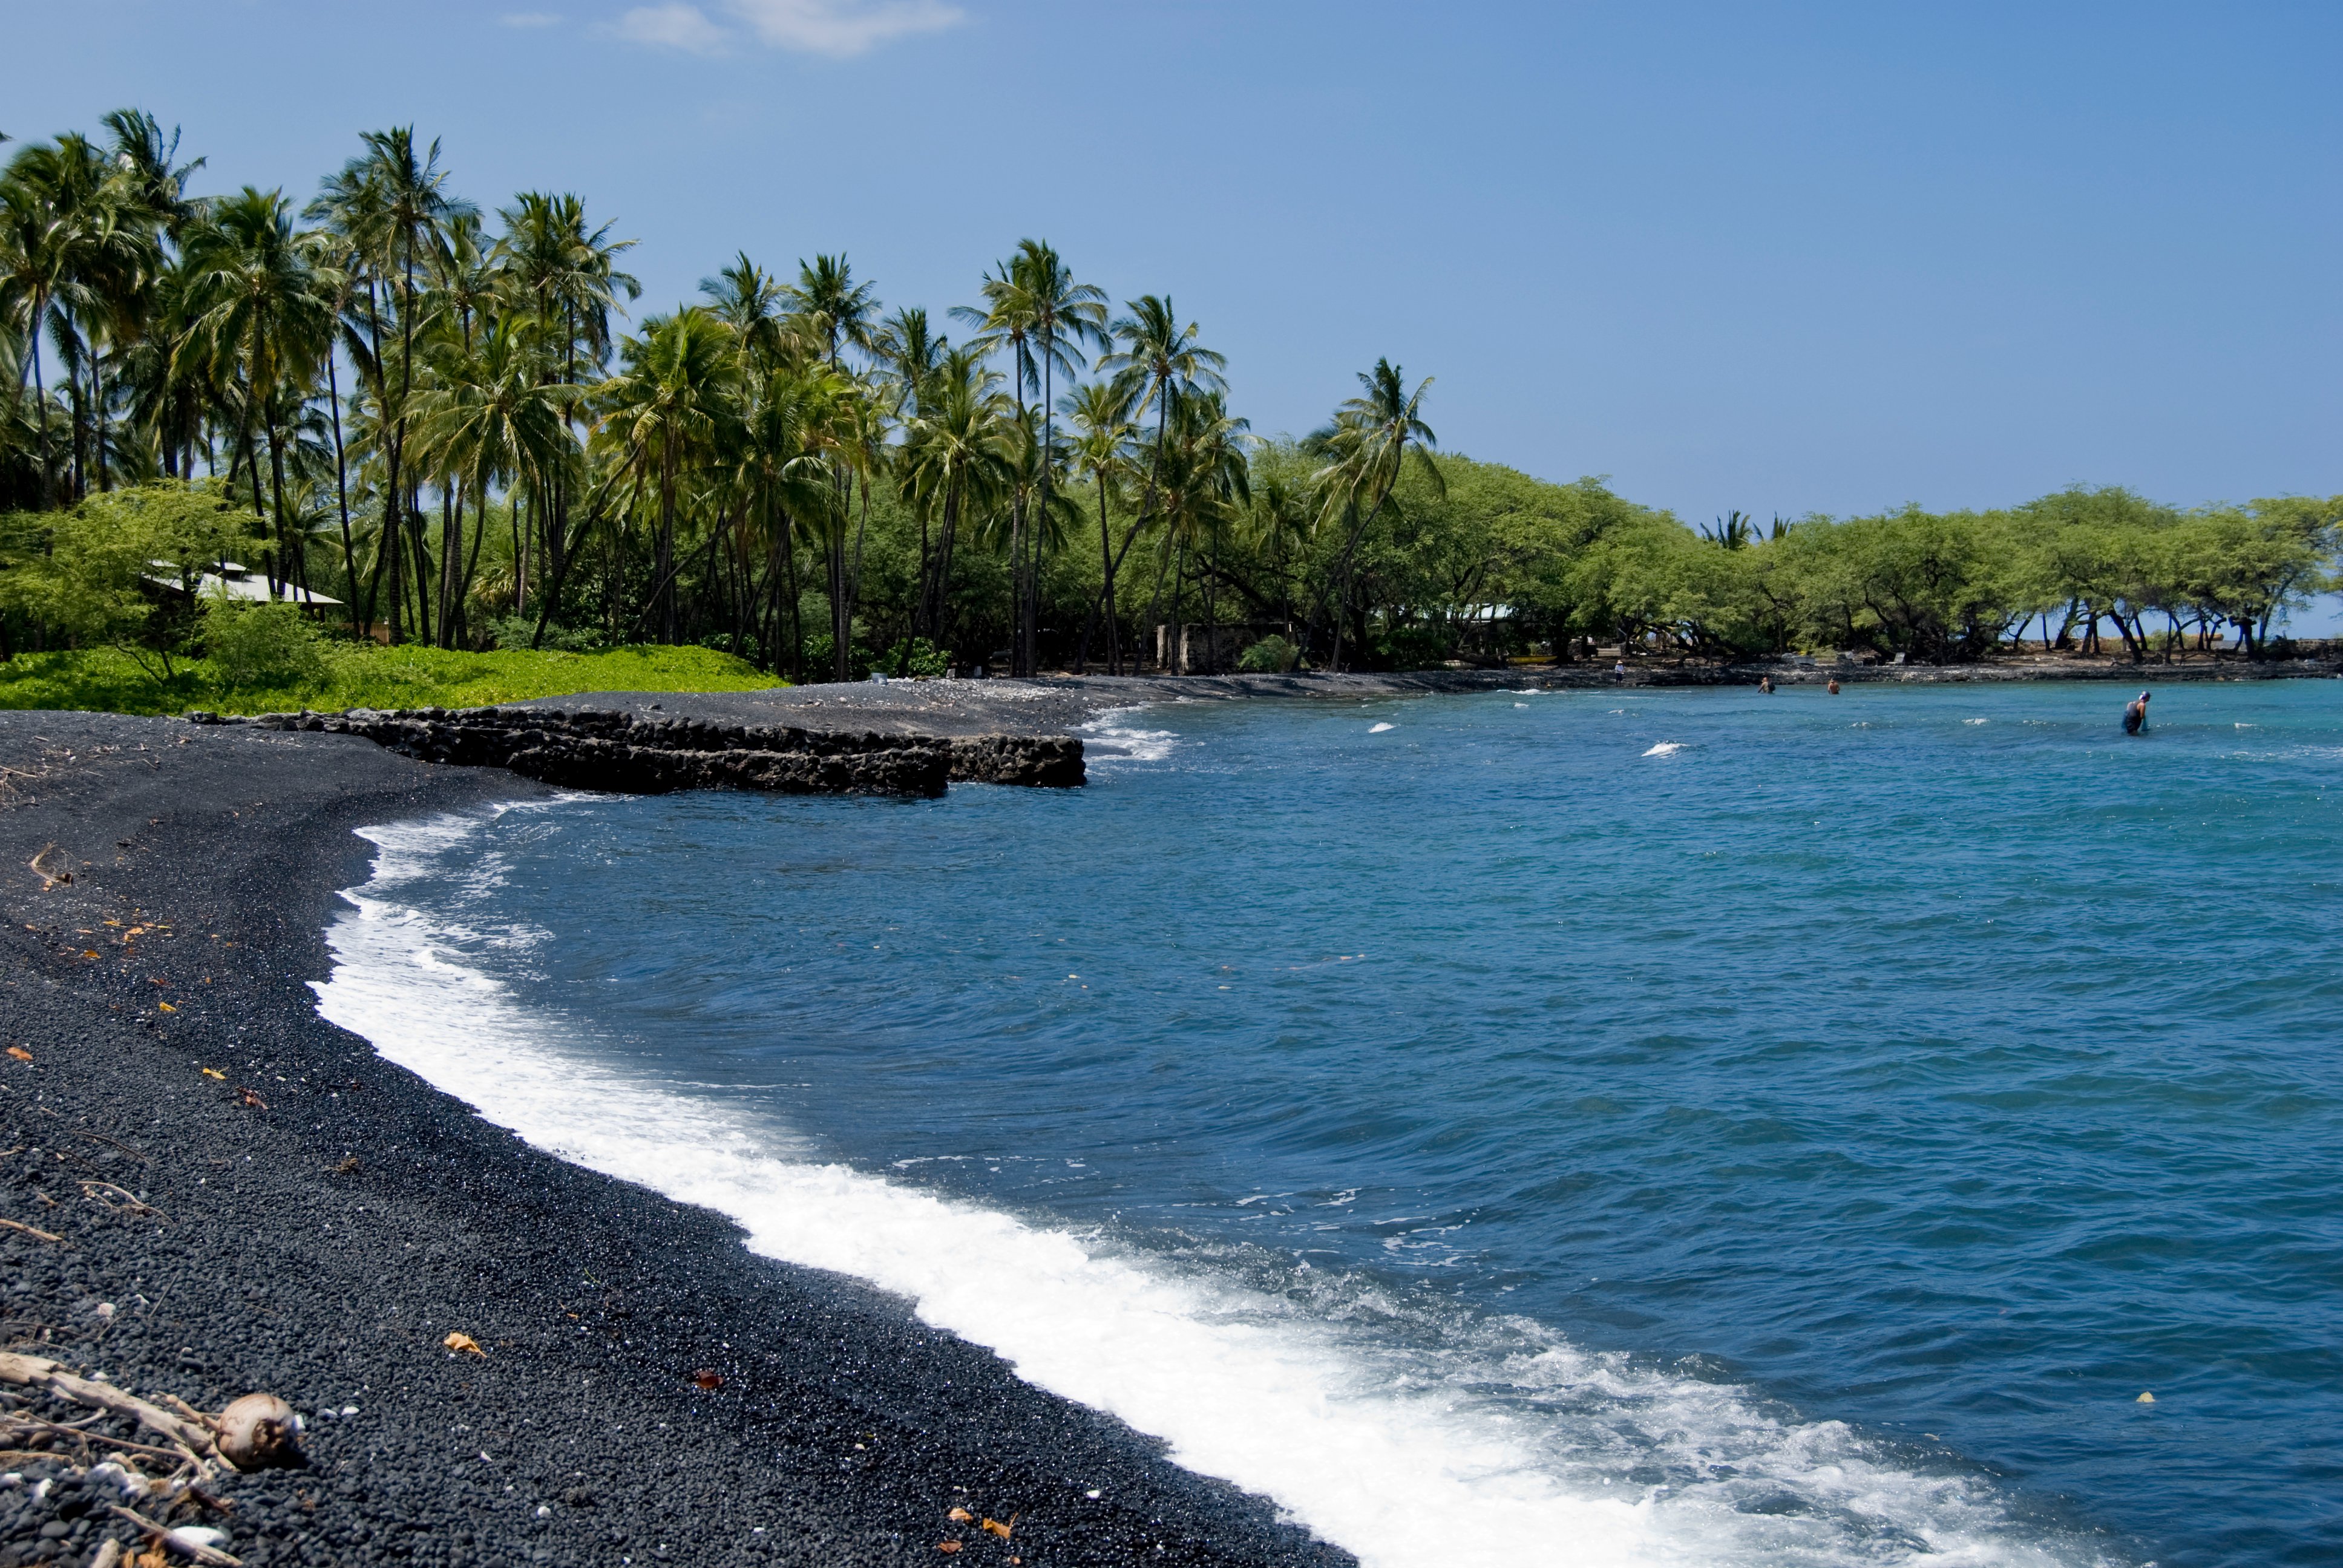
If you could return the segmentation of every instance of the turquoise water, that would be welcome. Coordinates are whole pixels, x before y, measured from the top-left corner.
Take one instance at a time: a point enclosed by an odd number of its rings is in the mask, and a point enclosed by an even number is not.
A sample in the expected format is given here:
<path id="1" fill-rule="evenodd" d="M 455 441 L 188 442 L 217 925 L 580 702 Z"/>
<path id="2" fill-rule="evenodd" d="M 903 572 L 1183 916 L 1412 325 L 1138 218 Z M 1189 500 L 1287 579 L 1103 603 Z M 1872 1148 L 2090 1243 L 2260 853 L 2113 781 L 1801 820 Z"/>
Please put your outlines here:
<path id="1" fill-rule="evenodd" d="M 1163 1275 L 1242 1294 L 1252 1322 L 1429 1399 L 1463 1434 L 1502 1434 L 1508 1486 L 1642 1508 L 1624 1561 L 2281 1563 L 2343 1562 L 2343 982 L 2335 940 L 2343 907 L 2343 684 L 2303 681 L 2162 688 L 2147 737 L 2118 734 L 2123 693 L 2087 687 L 1490 695 L 1348 705 L 1166 705 L 1099 726 L 1091 787 L 1076 793 L 965 788 L 926 804 L 720 796 L 567 800 L 408 843 L 394 896 L 449 970 L 495 990 L 583 1061 L 714 1106 L 777 1149 L 1058 1232 Z"/>

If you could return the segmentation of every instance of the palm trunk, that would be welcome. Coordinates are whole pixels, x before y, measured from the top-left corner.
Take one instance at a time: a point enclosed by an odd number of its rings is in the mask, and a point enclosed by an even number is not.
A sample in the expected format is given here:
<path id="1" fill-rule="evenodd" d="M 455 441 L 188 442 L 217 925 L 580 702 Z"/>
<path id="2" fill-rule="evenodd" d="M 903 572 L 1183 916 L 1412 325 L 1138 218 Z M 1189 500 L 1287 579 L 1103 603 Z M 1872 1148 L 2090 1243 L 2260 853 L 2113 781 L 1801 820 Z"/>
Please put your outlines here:
<path id="1" fill-rule="evenodd" d="M 338 511 L 346 574 L 346 592 L 356 600 L 357 580 L 349 517 L 344 433 L 334 352 L 329 347 L 326 357 L 333 421 Z"/>
<path id="2" fill-rule="evenodd" d="M 1141 508 L 1109 565 L 1107 578 L 1099 596 L 1095 596 L 1084 634 L 1086 643 L 1101 605 L 1130 548 L 1150 516 L 1155 500 L 1165 439 L 1168 403 L 1163 387 L 1159 381 L 1156 393 L 1159 410 L 1159 425 L 1155 453 L 1151 464 L 1149 480 Z M 1141 647 L 1135 641 L 1133 668 L 1135 675 L 1141 658 Z M 1160 603 L 1160 580 L 1157 598 Z"/>

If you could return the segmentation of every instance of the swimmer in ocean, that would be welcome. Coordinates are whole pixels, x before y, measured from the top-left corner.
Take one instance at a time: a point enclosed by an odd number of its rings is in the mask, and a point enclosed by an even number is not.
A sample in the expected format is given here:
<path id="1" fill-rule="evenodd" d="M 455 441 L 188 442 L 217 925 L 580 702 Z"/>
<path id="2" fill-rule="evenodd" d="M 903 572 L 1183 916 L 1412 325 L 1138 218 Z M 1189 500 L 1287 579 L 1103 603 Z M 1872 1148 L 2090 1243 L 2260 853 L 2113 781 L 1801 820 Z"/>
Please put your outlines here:
<path id="1" fill-rule="evenodd" d="M 2123 729 L 2128 735 L 2137 735 L 2144 732 L 2147 724 L 2147 708 L 2150 693 L 2144 689 L 2126 709 L 2123 720 Z"/>
<path id="2" fill-rule="evenodd" d="M 1769 675 L 1761 677 L 1759 689 L 1761 693 L 1770 694 L 1775 690 Z"/>
<path id="3" fill-rule="evenodd" d="M 1826 688 L 1828 693 L 1832 695 L 1838 695 L 1841 689 L 1839 680 L 1834 676 L 1828 680 Z"/>

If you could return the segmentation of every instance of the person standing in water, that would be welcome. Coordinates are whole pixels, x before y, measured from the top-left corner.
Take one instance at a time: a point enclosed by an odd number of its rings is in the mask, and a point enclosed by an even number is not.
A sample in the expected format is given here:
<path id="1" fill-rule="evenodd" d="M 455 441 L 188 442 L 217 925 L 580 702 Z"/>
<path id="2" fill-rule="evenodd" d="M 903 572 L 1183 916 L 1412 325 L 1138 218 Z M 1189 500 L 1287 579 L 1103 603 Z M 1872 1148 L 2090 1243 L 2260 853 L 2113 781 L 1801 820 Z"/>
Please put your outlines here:
<path id="1" fill-rule="evenodd" d="M 1838 679 L 1834 676 L 1827 680 L 1826 689 L 1829 694 L 1835 695 L 1840 693 L 1841 688 Z"/>
<path id="2" fill-rule="evenodd" d="M 2126 709 L 2123 719 L 2123 729 L 2127 735 L 2137 735 L 2143 733 L 2146 728 L 2150 692 L 2144 690 Z"/>
<path id="3" fill-rule="evenodd" d="M 1762 676 L 1758 689 L 1761 693 L 1770 694 L 1775 690 L 1769 676 Z"/>

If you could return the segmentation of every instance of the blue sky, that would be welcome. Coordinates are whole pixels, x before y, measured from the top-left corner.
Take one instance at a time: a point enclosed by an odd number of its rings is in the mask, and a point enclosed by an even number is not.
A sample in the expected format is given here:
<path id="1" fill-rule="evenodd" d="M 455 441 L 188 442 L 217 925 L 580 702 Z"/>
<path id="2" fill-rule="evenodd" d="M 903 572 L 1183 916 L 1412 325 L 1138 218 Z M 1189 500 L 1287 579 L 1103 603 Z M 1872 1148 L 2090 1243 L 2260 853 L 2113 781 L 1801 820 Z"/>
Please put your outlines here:
<path id="1" fill-rule="evenodd" d="M 441 139 L 461 192 L 491 207 L 524 186 L 575 189 L 628 236 L 649 309 L 674 303 L 739 249 L 773 266 L 841 249 L 892 305 L 966 302 L 982 268 L 1027 234 L 1046 237 L 1116 298 L 1165 291 L 1230 359 L 1235 407 L 1266 434 L 1311 427 L 1380 354 L 1437 379 L 1427 410 L 1445 446 L 1555 478 L 1607 474 L 1622 492 L 1701 523 L 1734 507 L 1761 515 L 2010 503 L 2072 481 L 2125 483 L 2174 502 L 2343 489 L 2343 309 L 2337 286 L 2343 9 L 2328 5 L 1402 5 L 1166 0 L 1131 7 L 1017 0 L 713 0 L 631 7 L 620 0 L 417 0 L 393 6 L 269 0 L 0 0 L 11 65 L 0 130 L 36 137 L 134 103 L 183 126 L 213 188 L 251 182 L 307 194 L 368 128 L 407 120 Z"/>

